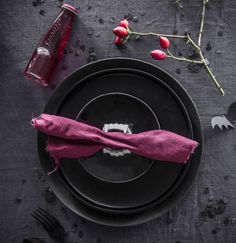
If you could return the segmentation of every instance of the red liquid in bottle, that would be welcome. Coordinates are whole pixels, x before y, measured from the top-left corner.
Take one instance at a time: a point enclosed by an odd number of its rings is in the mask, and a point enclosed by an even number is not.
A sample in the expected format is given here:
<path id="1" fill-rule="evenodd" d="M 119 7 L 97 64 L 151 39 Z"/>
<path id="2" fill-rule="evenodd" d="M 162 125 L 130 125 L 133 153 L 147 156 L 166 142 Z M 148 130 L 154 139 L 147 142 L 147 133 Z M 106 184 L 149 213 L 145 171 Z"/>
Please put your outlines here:
<path id="1" fill-rule="evenodd" d="M 67 4 L 63 4 L 62 9 L 58 16 L 40 41 L 33 54 L 26 68 L 25 72 L 25 76 L 30 79 L 38 81 L 42 86 L 47 87 L 50 78 L 53 73 L 55 68 L 57 64 L 60 60 L 63 54 L 71 32 L 72 28 L 72 24 L 74 16 L 78 14 L 78 10 L 75 8 Z"/>

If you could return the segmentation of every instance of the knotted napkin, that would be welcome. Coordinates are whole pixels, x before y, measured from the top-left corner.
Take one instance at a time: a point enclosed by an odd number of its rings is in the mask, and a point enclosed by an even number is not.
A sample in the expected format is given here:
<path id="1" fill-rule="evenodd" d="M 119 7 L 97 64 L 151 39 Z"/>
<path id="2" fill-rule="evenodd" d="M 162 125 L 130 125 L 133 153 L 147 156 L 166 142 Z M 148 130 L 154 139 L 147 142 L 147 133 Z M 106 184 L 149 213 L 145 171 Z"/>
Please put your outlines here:
<path id="1" fill-rule="evenodd" d="M 55 171 L 59 167 L 61 158 L 71 158 L 90 157 L 104 148 L 123 149 L 127 149 L 138 155 L 147 157 L 152 159 L 173 162 L 183 164 L 187 163 L 190 156 L 198 145 L 198 142 L 192 140 L 174 133 L 164 130 L 152 130 L 135 134 L 127 134 L 120 132 L 105 132 L 96 127 L 64 117 L 54 115 L 42 114 L 39 117 L 32 119 L 32 126 L 41 132 L 48 135 L 48 140 L 46 149 L 55 160 L 56 167 L 51 173 Z"/>

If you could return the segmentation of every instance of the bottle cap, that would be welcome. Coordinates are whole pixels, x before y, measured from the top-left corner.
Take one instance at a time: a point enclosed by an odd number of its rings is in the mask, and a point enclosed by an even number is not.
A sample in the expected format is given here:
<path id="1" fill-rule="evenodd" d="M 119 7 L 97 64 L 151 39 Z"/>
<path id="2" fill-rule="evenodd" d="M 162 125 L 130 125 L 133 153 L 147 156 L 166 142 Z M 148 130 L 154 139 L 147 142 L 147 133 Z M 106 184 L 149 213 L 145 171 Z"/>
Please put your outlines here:
<path id="1" fill-rule="evenodd" d="M 78 15 L 79 13 L 78 9 L 77 9 L 74 7 L 68 4 L 64 4 L 63 3 L 62 8 L 68 9 L 67 10 L 71 11 L 75 14 Z"/>

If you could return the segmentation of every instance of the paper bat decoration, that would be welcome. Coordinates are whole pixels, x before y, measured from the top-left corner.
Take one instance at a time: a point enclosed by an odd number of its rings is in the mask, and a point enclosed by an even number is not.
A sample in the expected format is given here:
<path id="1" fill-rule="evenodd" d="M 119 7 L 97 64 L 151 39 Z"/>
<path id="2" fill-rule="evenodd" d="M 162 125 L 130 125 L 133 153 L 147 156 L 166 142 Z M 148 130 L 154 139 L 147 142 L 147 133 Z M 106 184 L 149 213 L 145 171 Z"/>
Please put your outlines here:
<path id="1" fill-rule="evenodd" d="M 222 116 L 216 116 L 212 118 L 211 123 L 213 129 L 216 125 L 217 126 L 222 130 L 222 129 L 224 126 L 227 130 L 230 127 L 234 128 L 234 126 L 224 115 Z"/>

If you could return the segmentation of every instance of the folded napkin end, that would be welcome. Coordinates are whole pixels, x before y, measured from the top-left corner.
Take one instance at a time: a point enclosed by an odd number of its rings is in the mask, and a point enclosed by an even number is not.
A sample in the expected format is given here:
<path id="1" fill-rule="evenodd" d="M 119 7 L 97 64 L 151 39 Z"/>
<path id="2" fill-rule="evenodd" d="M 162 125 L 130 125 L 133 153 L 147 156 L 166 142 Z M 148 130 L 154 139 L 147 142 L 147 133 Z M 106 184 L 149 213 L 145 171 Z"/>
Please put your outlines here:
<path id="1" fill-rule="evenodd" d="M 198 142 L 194 142 L 196 143 L 192 145 L 190 150 L 187 155 L 186 159 L 184 160 L 184 164 L 188 164 L 187 163 L 191 155 L 195 153 L 195 151 L 199 145 L 199 143 Z"/>
<path id="2" fill-rule="evenodd" d="M 42 121 L 43 123 L 42 118 L 40 115 L 39 117 L 33 118 L 31 120 L 31 126 L 36 129 L 38 129 L 39 126 L 43 124 Z"/>

